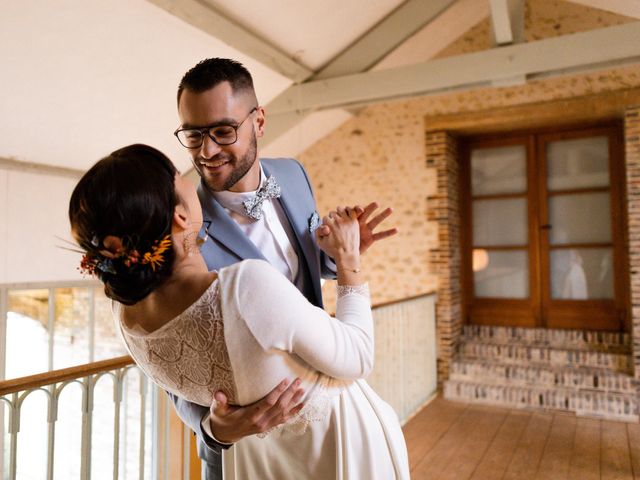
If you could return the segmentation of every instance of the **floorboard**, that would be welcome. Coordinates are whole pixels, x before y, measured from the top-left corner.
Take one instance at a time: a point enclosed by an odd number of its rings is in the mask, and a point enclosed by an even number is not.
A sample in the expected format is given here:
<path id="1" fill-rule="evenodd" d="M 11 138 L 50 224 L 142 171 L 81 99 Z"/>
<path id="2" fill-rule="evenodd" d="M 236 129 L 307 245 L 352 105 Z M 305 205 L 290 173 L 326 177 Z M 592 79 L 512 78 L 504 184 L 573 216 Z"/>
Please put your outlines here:
<path id="1" fill-rule="evenodd" d="M 561 412 L 538 412 L 489 407 L 448 401 L 438 397 L 417 414 L 403 429 L 408 447 L 412 480 L 530 480 L 534 479 L 621 480 L 640 479 L 640 424 L 584 418 Z"/>
<path id="2" fill-rule="evenodd" d="M 601 420 L 585 418 L 578 418 L 576 427 L 576 431 L 573 450 L 570 464 L 569 475 L 569 479 L 594 480 L 600 480 L 600 453 L 601 431 Z"/>

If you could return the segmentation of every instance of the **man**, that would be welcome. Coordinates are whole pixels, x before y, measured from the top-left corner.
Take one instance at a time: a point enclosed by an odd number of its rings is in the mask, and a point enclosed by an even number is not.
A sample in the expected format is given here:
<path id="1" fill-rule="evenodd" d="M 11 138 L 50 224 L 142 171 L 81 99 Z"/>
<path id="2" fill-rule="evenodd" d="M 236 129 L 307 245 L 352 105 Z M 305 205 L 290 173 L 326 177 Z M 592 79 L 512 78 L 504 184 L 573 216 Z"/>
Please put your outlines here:
<path id="1" fill-rule="evenodd" d="M 295 284 L 311 303 L 322 307 L 320 277 L 335 278 L 335 264 L 318 249 L 313 236 L 329 233 L 320 224 L 310 183 L 302 166 L 294 159 L 258 160 L 257 139 L 264 135 L 265 113 L 257 101 L 250 73 L 239 63 L 228 59 L 213 58 L 202 61 L 185 74 L 178 89 L 178 109 L 181 125 L 174 134 L 191 155 L 193 164 L 201 179 L 198 191 L 205 222 L 210 222 L 209 235 L 211 240 L 203 246 L 202 253 L 210 270 L 216 270 L 244 259 L 255 258 L 267 260 Z M 262 400 L 243 408 L 229 406 L 223 393 L 218 391 L 210 409 L 173 397 L 179 416 L 197 433 L 199 441 L 199 455 L 203 462 L 203 478 L 208 480 L 221 478 L 221 451 L 245 436 L 263 432 L 282 423 L 298 412 L 302 405 L 298 405 L 303 393 L 296 383 L 285 380 Z M 361 251 L 366 250 L 373 242 L 397 233 L 395 229 L 373 234 L 378 224 L 391 214 L 389 208 L 367 221 L 378 205 L 373 203 L 364 208 L 357 207 L 361 233 Z"/>

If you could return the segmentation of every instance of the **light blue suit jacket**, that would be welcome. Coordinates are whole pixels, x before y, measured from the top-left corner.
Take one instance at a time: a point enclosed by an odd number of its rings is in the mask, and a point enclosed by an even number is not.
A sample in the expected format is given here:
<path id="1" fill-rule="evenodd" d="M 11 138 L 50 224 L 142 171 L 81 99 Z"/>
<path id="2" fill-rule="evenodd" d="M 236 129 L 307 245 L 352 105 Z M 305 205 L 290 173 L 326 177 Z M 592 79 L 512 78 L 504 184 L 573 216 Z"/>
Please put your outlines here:
<path id="1" fill-rule="evenodd" d="M 300 272 L 298 287 L 312 304 L 322 307 L 320 278 L 335 278 L 335 272 L 330 269 L 325 258 L 324 253 L 320 251 L 310 230 L 311 219 L 316 211 L 316 205 L 309 179 L 302 165 L 293 159 L 260 159 L 261 164 L 266 176 L 273 175 L 282 189 L 279 201 L 291 225 L 295 238 L 294 247 L 298 255 Z M 266 259 L 263 255 L 201 183 L 198 189 L 198 194 L 203 210 L 204 221 L 210 221 L 209 232 L 210 239 L 203 246 L 201 250 L 209 270 L 217 270 L 245 259 Z M 220 466 L 221 456 L 221 446 L 202 431 L 201 420 L 208 412 L 208 408 L 194 404 L 170 394 L 181 419 L 197 434 L 199 441 L 199 456 L 205 462 L 206 480 L 222 479 Z"/>

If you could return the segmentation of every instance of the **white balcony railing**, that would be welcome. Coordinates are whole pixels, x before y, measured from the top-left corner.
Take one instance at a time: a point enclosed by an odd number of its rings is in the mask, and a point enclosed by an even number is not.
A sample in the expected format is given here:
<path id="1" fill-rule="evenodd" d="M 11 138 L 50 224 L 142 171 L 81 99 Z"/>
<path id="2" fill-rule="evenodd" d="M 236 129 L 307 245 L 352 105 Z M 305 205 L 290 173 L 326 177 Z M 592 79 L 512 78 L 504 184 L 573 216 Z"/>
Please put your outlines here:
<path id="1" fill-rule="evenodd" d="M 127 355 L 117 358 L 0 382 L 0 424 L 3 434 L 0 439 L 3 449 L 0 465 L 1 480 L 82 479 L 105 480 L 198 478 L 198 461 L 193 459 L 191 435 L 181 425 L 164 393 L 151 384 Z M 429 294 L 373 307 L 376 333 L 376 365 L 368 381 L 379 394 L 392 405 L 404 423 L 434 395 L 437 385 L 436 368 L 435 295 Z"/>
<path id="2" fill-rule="evenodd" d="M 3 432 L 2 478 L 12 480 L 73 478 L 82 479 L 143 479 L 172 478 L 167 467 L 168 456 L 161 457 L 157 452 L 166 451 L 169 442 L 168 413 L 169 406 L 163 397 L 133 363 L 129 356 L 113 359 L 11 380 L 0 382 L 0 407 Z M 179 435 L 183 450 L 189 456 L 189 437 Z M 185 479 L 189 476 L 187 460 L 181 473 Z M 41 402 L 31 401 L 39 395 Z"/>

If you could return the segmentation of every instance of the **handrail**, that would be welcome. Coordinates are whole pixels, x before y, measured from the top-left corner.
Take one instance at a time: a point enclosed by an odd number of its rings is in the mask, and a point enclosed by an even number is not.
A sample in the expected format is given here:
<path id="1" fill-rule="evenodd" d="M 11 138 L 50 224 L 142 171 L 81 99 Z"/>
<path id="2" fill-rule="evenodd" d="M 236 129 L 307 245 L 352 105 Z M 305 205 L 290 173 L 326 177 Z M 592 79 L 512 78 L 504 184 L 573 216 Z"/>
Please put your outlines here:
<path id="1" fill-rule="evenodd" d="M 394 300 L 392 300 L 371 305 L 373 310 L 374 309 L 391 306 L 409 301 L 416 300 L 420 298 L 432 296 L 437 295 L 437 291 L 431 291 L 419 294 Z"/>
<path id="2" fill-rule="evenodd" d="M 432 291 L 398 299 L 372 304 L 372 310 L 376 311 L 375 310 L 383 308 L 389 307 L 411 301 L 432 296 L 437 296 L 436 290 Z M 334 309 L 328 309 L 325 307 L 326 311 L 331 315 L 335 316 L 336 313 Z"/>
<path id="3" fill-rule="evenodd" d="M 101 361 L 75 366 L 8 380 L 0 381 L 0 396 L 29 389 L 37 388 L 55 383 L 82 378 L 93 374 L 125 367 L 134 363 L 133 359 L 127 355 Z M 373 309 L 382 308 L 425 297 L 431 296 L 437 293 L 433 291 L 405 298 L 379 303 L 372 306 Z"/>
<path id="4" fill-rule="evenodd" d="M 109 371 L 125 367 L 134 363 L 133 359 L 128 355 L 105 360 L 51 371 L 33 375 L 2 381 L 0 381 L 0 396 L 53 384 L 86 377 L 97 373 Z"/>

